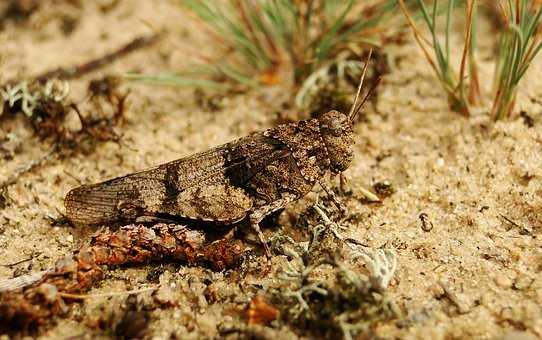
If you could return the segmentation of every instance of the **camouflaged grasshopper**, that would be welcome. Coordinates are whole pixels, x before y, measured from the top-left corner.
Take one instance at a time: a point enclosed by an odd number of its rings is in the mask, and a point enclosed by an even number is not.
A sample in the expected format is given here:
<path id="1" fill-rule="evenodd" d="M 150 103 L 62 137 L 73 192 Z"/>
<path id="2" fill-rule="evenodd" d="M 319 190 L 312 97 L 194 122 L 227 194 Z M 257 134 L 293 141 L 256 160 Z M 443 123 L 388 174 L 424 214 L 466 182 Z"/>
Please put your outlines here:
<path id="1" fill-rule="evenodd" d="M 357 103 L 372 50 L 364 67 L 354 103 L 348 115 L 334 110 L 328 112 L 317 118 L 286 124 L 247 136 L 203 152 L 138 172 L 96 184 L 81 186 L 70 191 L 65 198 L 67 216 L 73 223 L 92 224 L 103 224 L 133 221 L 143 216 L 181 220 L 188 224 L 205 222 L 218 226 L 234 226 L 246 220 L 253 227 L 265 248 L 266 254 L 271 255 L 258 224 L 264 217 L 309 193 L 317 182 L 325 188 L 322 181 L 327 171 L 338 175 L 350 166 L 353 156 L 353 122 L 374 86 L 358 106 Z"/>

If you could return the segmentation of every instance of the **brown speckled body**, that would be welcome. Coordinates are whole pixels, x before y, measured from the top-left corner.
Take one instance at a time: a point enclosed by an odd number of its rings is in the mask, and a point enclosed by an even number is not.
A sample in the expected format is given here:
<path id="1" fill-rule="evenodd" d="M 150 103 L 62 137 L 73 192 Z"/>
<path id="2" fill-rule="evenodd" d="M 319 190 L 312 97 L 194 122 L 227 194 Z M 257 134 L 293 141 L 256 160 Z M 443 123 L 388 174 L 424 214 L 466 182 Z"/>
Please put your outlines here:
<path id="1" fill-rule="evenodd" d="M 266 215 L 307 194 L 326 172 L 340 173 L 348 167 L 352 158 L 353 133 L 350 121 L 346 115 L 336 111 L 330 111 L 321 117 L 278 126 L 185 158 L 177 160 L 146 170 L 92 185 L 85 185 L 70 191 L 66 197 L 65 204 L 68 218 L 75 223 L 102 224 L 132 221 L 141 216 L 172 217 L 188 220 L 213 222 L 218 225 L 231 225 L 248 218 L 253 225 L 257 225 Z"/>

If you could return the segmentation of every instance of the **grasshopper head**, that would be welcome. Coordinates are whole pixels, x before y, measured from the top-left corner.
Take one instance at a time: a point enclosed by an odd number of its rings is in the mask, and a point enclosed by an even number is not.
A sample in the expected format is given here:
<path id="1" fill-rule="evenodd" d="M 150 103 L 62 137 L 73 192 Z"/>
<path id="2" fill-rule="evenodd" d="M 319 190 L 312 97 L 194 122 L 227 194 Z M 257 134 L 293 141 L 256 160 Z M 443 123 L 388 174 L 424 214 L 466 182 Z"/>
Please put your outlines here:
<path id="1" fill-rule="evenodd" d="M 328 152 L 330 163 L 330 170 L 335 173 L 339 173 L 345 171 L 351 164 L 353 157 L 352 147 L 354 143 L 353 130 L 353 123 L 357 114 L 359 113 L 368 97 L 372 94 L 379 82 L 380 78 L 378 78 L 360 103 L 358 105 L 358 100 L 372 53 L 372 48 L 369 53 L 362 72 L 359 85 L 357 91 L 353 104 L 348 115 L 342 113 L 334 110 L 329 111 L 318 118 L 320 128 L 320 132 Z"/>
<path id="2" fill-rule="evenodd" d="M 352 123 L 348 116 L 338 111 L 333 110 L 324 114 L 318 118 L 319 121 L 321 134 L 329 155 L 330 165 L 330 170 L 335 173 L 339 173 L 344 171 L 350 166 L 353 156 L 352 147 L 354 143 Z"/>

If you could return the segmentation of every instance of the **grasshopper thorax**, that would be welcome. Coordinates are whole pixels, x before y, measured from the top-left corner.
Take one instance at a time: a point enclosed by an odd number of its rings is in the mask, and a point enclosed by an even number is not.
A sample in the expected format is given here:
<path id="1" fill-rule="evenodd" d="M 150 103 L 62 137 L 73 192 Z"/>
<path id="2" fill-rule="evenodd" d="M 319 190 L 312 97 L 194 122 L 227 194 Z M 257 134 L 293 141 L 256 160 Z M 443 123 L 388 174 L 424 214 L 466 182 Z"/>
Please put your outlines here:
<path id="1" fill-rule="evenodd" d="M 319 117 L 318 119 L 320 126 L 320 133 L 327 149 L 330 162 L 330 170 L 334 173 L 340 173 L 347 169 L 350 165 L 353 158 L 353 153 L 352 148 L 354 141 L 352 123 L 348 116 L 340 112 L 333 110 L 331 110 Z"/>

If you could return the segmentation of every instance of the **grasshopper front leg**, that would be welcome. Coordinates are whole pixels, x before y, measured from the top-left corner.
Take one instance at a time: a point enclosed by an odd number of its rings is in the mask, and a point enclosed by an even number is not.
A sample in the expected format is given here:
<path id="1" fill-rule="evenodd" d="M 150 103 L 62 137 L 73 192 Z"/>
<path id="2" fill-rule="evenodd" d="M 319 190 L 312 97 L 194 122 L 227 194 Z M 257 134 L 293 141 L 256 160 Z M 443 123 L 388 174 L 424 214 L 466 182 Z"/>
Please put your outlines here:
<path id="1" fill-rule="evenodd" d="M 343 216 L 346 215 L 346 209 L 342 203 L 338 200 L 335 194 L 332 189 L 327 186 L 324 182 L 320 180 L 318 183 L 322 188 L 326 194 L 332 201 L 333 203 L 337 208 Z"/>

